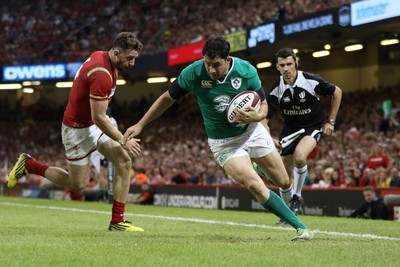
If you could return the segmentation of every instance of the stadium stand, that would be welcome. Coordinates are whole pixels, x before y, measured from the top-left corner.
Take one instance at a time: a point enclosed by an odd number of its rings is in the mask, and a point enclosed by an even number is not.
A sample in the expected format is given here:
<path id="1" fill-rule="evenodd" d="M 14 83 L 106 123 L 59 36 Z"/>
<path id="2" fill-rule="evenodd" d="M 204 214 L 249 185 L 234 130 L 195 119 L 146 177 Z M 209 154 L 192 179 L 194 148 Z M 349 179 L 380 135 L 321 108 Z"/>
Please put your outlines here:
<path id="1" fill-rule="evenodd" d="M 394 87 L 380 88 L 379 96 L 375 95 L 375 90 L 366 90 L 344 93 L 342 108 L 338 117 L 337 128 L 334 137 L 322 139 L 319 149 L 309 160 L 310 180 L 309 185 L 318 184 L 322 177 L 317 173 L 329 168 L 338 172 L 341 183 L 332 182 L 332 186 L 347 187 L 360 186 L 359 181 L 364 176 L 366 169 L 370 180 L 369 184 L 378 187 L 400 187 L 398 171 L 390 171 L 400 163 L 400 132 L 393 121 L 388 122 L 389 128 L 385 130 L 380 127 L 382 123 L 379 111 L 382 102 L 389 94 L 394 101 L 393 106 L 394 111 L 400 107 L 400 86 Z M 214 168 L 214 173 L 219 169 L 212 166 L 214 162 L 212 155 L 205 141 L 206 137 L 203 125 L 193 98 L 189 94 L 184 101 L 179 101 L 174 111 L 165 115 L 162 120 L 155 120 L 142 135 L 142 155 L 134 160 L 134 169 L 144 169 L 152 182 L 158 184 L 169 184 L 175 176 L 184 174 L 188 183 L 207 184 L 204 180 L 210 175 L 210 169 Z M 41 110 L 28 107 L 29 112 L 23 110 L 19 122 L 4 122 L 0 130 L 0 162 L 3 162 L 1 179 L 5 180 L 7 172 L 17 157 L 19 151 L 28 151 L 41 160 L 59 165 L 65 164 L 59 131 L 60 125 L 59 119 L 49 120 L 39 116 Z M 371 172 L 367 166 L 368 157 L 374 144 L 379 144 L 389 158 L 389 164 L 383 176 L 377 171 Z M 125 128 L 130 125 L 131 117 L 119 116 L 118 120 L 121 128 Z M 226 175 L 222 174 L 213 184 L 226 183 Z M 279 131 L 279 120 L 275 120 L 271 126 L 275 133 Z M 43 109 L 53 107 L 49 99 Z M 354 104 L 354 97 L 364 100 Z M 9 129 L 20 129 L 17 131 L 9 131 Z M 129 114 L 122 110 L 120 114 Z M 35 181 L 39 177 L 30 177 Z M 9 114 L 14 110 L 9 108 Z M 59 110 L 63 107 L 53 108 Z"/>
<path id="2" fill-rule="evenodd" d="M 1 6 L 0 26 L 3 30 L 3 35 L 0 41 L 0 50 L 3 55 L 0 59 L 0 65 L 30 64 L 39 63 L 84 61 L 91 52 L 99 49 L 99 44 L 107 44 L 111 42 L 116 31 L 133 31 L 145 44 L 144 54 L 151 54 L 204 39 L 215 33 L 223 34 L 258 25 L 264 22 L 274 20 L 291 20 L 306 14 L 331 8 L 355 1 L 351 0 L 320 1 L 314 0 L 249 0 L 229 1 L 225 0 L 209 1 L 204 0 L 186 1 L 184 6 L 179 0 L 168 1 L 154 0 L 129 0 L 71 1 L 63 0 L 57 1 L 45 0 L 13 1 Z"/>

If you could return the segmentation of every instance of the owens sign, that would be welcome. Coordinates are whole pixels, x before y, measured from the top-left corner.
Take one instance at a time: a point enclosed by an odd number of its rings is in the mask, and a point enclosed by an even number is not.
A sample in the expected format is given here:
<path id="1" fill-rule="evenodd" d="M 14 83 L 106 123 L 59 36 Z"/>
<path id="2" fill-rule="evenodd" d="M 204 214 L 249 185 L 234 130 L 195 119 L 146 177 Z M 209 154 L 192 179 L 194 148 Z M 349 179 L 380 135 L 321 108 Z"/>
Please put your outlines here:
<path id="1" fill-rule="evenodd" d="M 3 66 L 3 81 L 14 81 L 35 80 L 60 79 L 66 78 L 66 73 L 67 73 L 65 64 L 45 64 L 41 65 L 31 65 L 9 66 Z"/>

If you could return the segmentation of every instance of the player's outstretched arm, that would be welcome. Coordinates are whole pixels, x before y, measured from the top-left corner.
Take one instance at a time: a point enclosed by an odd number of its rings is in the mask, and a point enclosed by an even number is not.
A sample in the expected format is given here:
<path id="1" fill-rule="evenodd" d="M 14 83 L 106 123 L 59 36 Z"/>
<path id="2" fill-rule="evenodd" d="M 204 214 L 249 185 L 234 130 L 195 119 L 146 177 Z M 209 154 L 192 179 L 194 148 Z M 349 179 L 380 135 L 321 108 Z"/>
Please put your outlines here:
<path id="1" fill-rule="evenodd" d="M 132 126 L 127 129 L 124 135 L 124 140 L 129 140 L 134 137 L 139 135 L 144 127 L 149 123 L 164 113 L 175 101 L 170 95 L 168 91 L 166 91 L 156 100 L 145 114 L 140 120 L 139 122 Z"/>

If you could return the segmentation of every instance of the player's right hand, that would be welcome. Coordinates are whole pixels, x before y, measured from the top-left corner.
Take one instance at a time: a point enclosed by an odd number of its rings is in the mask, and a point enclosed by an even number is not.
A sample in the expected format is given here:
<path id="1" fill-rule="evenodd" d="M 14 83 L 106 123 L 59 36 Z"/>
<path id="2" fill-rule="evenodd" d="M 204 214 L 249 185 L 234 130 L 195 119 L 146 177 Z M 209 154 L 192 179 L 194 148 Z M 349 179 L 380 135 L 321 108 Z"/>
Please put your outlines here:
<path id="1" fill-rule="evenodd" d="M 275 146 L 278 151 L 282 149 L 280 142 L 278 139 L 273 138 L 273 143 L 274 141 Z"/>
<path id="2" fill-rule="evenodd" d="M 140 144 L 139 143 L 140 139 L 132 138 L 130 139 L 125 141 L 124 145 L 123 143 L 123 147 L 126 151 L 127 150 L 131 157 L 139 156 L 141 152 Z"/>
<path id="3" fill-rule="evenodd" d="M 142 129 L 142 127 L 137 124 L 134 125 L 128 128 L 124 134 L 124 140 L 128 141 L 129 140 L 137 136 L 141 133 Z"/>

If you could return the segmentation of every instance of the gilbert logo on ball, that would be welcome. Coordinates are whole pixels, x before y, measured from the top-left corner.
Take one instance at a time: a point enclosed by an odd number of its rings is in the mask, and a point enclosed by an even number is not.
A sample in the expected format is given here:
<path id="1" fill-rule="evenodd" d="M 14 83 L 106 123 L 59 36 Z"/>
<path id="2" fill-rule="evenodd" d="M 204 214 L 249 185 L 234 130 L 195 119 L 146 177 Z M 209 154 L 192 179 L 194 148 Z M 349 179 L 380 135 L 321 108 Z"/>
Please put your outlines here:
<path id="1" fill-rule="evenodd" d="M 255 108 L 257 112 L 259 109 L 260 103 L 260 99 L 259 94 L 253 91 L 248 90 L 240 93 L 233 98 L 228 107 L 226 110 L 226 116 L 229 123 L 239 126 L 236 122 L 236 114 L 235 109 L 237 108 L 243 110 L 247 110 L 249 106 Z"/>

